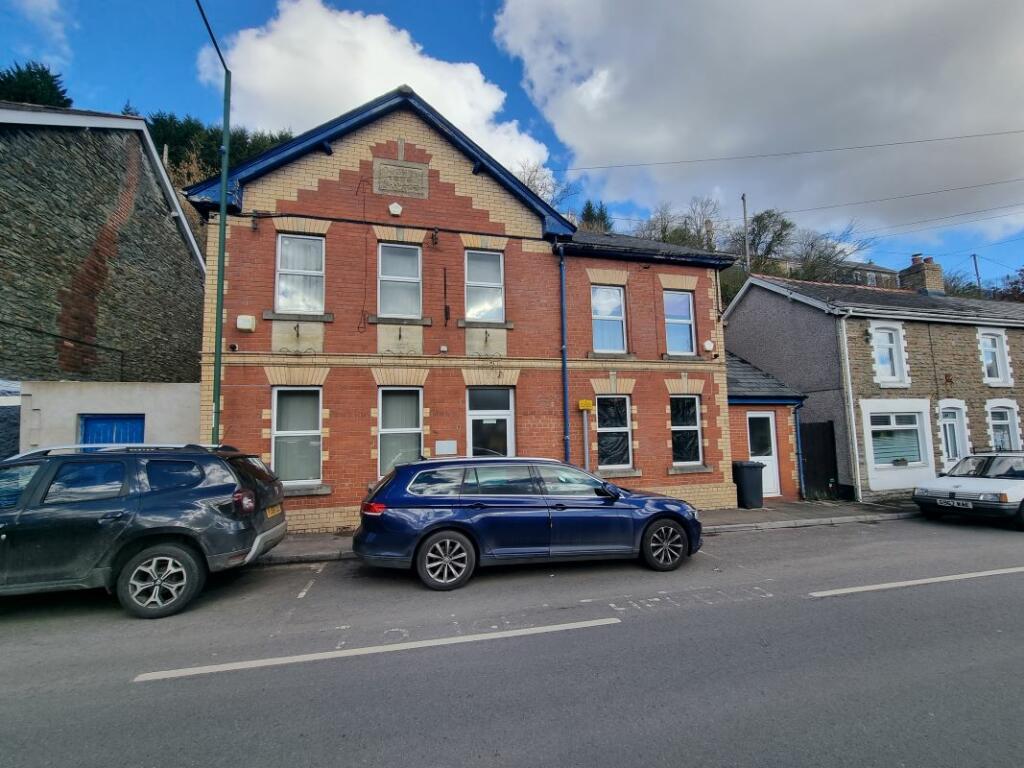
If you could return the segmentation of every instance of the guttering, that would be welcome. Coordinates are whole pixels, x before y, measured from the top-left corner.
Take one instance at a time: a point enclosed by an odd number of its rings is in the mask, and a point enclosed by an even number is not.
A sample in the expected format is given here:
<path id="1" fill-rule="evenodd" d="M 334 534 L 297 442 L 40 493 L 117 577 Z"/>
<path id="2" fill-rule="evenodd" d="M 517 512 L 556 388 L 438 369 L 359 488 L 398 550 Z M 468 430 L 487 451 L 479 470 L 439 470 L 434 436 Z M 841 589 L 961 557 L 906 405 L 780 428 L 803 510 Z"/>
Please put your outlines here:
<path id="1" fill-rule="evenodd" d="M 749 404 L 768 405 L 790 405 L 801 406 L 806 397 L 801 396 L 758 396 L 728 395 L 728 405 L 745 405 Z"/>
<path id="2" fill-rule="evenodd" d="M 565 463 L 570 463 L 570 430 L 567 343 L 566 273 L 564 245 L 560 242 L 557 247 L 559 259 L 560 299 L 561 345 L 562 406 L 563 412 L 563 447 L 564 459 Z"/>
<path id="3" fill-rule="evenodd" d="M 859 446 L 857 436 L 857 426 L 855 406 L 853 400 L 853 394 L 852 379 L 849 362 L 846 327 L 846 321 L 852 313 L 848 310 L 840 315 L 837 330 L 839 337 L 840 356 L 848 409 L 848 432 L 855 485 L 855 498 L 858 502 L 862 500 Z"/>

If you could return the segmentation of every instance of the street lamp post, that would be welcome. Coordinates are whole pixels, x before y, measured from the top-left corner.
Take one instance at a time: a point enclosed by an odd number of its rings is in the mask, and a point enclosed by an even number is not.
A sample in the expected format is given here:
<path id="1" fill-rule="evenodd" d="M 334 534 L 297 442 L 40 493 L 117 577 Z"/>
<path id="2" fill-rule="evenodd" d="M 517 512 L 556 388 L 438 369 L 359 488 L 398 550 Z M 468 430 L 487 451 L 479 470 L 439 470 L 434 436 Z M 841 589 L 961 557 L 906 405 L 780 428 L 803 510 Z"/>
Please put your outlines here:
<path id="1" fill-rule="evenodd" d="M 225 61 L 200 0 L 196 0 L 196 4 L 215 50 L 224 70 L 222 135 L 219 209 L 215 315 L 214 321 L 215 327 L 212 404 L 213 408 L 211 442 L 216 445 L 220 443 L 221 379 L 223 334 L 223 296 L 228 184 L 229 169 L 231 72 Z"/>

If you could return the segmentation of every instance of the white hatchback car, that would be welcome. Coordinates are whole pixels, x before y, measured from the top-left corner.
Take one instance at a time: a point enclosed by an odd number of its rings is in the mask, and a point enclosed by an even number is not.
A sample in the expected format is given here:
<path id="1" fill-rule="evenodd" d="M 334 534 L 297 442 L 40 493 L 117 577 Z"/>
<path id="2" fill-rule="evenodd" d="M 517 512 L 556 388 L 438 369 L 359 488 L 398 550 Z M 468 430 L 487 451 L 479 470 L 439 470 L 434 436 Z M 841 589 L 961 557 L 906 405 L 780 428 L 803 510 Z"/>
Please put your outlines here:
<path id="1" fill-rule="evenodd" d="M 1024 530 L 1024 452 L 991 452 L 971 455 L 958 462 L 949 472 L 939 476 L 925 487 L 916 487 L 912 496 L 926 518 L 935 519 L 949 513 L 986 517 L 1012 518 L 1019 529 Z"/>

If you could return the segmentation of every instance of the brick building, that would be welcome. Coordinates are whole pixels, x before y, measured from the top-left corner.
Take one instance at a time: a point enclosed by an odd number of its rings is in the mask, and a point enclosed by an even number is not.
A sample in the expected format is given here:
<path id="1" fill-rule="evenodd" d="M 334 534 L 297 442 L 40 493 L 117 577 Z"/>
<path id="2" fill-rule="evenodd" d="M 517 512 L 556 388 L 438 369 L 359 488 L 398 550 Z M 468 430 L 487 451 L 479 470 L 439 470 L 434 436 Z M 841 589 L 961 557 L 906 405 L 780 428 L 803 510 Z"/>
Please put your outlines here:
<path id="1" fill-rule="evenodd" d="M 294 139 L 232 170 L 225 276 L 221 439 L 262 453 L 287 483 L 292 530 L 333 530 L 356 525 L 359 501 L 368 487 L 396 461 L 447 454 L 569 456 L 622 483 L 679 494 L 704 507 L 733 505 L 725 365 L 717 276 L 733 258 L 624 236 L 575 233 L 571 225 L 406 86 Z M 203 346 L 203 430 L 211 427 L 214 275 L 210 269 Z M 218 182 L 215 178 L 186 190 L 195 207 L 215 219 Z M 563 263 L 566 348 L 563 380 L 560 268 Z M 216 234 L 207 239 L 208 264 L 215 267 Z M 577 409 L 582 399 L 596 403 L 594 412 Z"/>
<path id="2" fill-rule="evenodd" d="M 777 497 L 790 502 L 802 498 L 802 484 L 800 474 L 800 447 L 798 439 L 799 410 L 805 398 L 802 394 L 729 351 L 727 357 L 727 376 L 732 456 L 734 460 L 745 461 L 749 460 L 762 463 L 762 490 L 765 498 Z"/>
<path id="3" fill-rule="evenodd" d="M 118 382 L 153 383 L 142 400 L 97 402 L 89 407 L 108 418 L 115 413 L 131 417 L 138 438 L 161 439 L 143 428 L 147 409 L 160 408 L 159 383 L 198 382 L 204 276 L 203 259 L 142 119 L 119 115 L 0 102 L 0 378 L 17 381 Z M 59 424 L 47 422 L 50 405 L 61 406 L 62 394 L 45 403 L 37 398 L 21 407 L 21 441 L 23 448 L 52 426 L 75 442 L 81 434 L 80 414 L 62 411 Z M 18 441 L 0 439 L 6 453 Z M 61 392 L 73 392 L 74 384 L 66 384 Z"/>
<path id="4" fill-rule="evenodd" d="M 771 277 L 751 277 L 726 311 L 728 348 L 808 396 L 801 414 L 804 426 L 828 424 L 835 437 L 827 456 L 824 450 L 812 452 L 815 462 L 834 461 L 838 483 L 859 499 L 907 491 L 928 480 L 970 451 L 997 448 L 1022 449 L 1020 407 L 1024 386 L 1013 364 L 1024 356 L 1024 304 L 944 296 L 941 268 L 930 259 L 917 256 L 898 276 L 903 289 L 896 290 L 807 282 Z"/>

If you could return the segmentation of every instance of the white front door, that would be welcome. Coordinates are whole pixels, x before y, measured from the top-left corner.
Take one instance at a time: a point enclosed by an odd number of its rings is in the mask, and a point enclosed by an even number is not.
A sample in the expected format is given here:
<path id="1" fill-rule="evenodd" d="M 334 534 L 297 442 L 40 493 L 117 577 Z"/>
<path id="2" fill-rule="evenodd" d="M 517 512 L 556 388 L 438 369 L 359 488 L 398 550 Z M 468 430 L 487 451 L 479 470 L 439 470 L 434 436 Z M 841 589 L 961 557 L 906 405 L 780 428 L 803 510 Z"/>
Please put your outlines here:
<path id="1" fill-rule="evenodd" d="M 780 496 L 780 478 L 774 412 L 749 412 L 747 416 L 749 454 L 750 460 L 764 464 L 762 476 L 763 496 Z"/>

